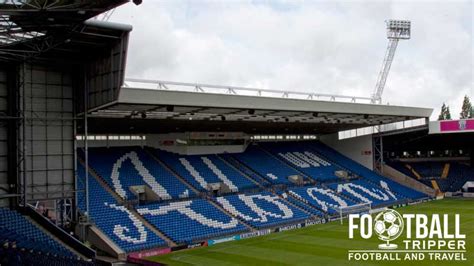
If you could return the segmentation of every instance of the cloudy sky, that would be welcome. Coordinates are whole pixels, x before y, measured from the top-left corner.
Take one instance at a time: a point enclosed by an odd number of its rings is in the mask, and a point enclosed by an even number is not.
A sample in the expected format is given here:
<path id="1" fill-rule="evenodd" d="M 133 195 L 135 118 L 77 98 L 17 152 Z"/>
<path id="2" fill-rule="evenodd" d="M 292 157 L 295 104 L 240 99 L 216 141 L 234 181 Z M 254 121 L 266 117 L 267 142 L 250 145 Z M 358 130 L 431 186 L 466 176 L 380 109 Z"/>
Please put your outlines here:
<path id="1" fill-rule="evenodd" d="M 473 96 L 474 78 L 473 1 L 465 1 L 306 1 L 170 1 L 144 0 L 141 6 L 129 4 L 116 9 L 110 21 L 132 24 L 134 28 L 131 34 L 127 68 L 127 77 L 241 86 L 362 96 L 368 96 L 373 92 L 387 44 L 384 21 L 389 18 L 412 20 L 412 38 L 399 44 L 383 96 L 385 103 L 436 108 L 432 119 L 437 117 L 442 102 L 447 102 L 454 117 L 458 116 L 463 95 Z"/>

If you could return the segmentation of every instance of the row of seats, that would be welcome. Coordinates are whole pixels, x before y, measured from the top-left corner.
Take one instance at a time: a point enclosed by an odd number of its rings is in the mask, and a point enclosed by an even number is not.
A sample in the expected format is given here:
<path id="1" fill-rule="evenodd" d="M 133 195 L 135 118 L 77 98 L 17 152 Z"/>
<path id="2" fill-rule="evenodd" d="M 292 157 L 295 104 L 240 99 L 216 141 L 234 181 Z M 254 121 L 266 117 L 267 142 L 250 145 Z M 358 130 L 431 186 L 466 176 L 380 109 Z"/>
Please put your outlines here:
<path id="1" fill-rule="evenodd" d="M 281 160 L 285 161 L 303 173 L 316 181 L 325 182 L 337 180 L 339 178 L 334 174 L 336 170 L 342 170 L 324 159 L 316 153 L 306 147 L 299 145 L 299 143 L 281 143 L 270 142 L 259 144 L 265 149 L 276 155 L 278 155 Z"/>
<path id="2" fill-rule="evenodd" d="M 207 155 L 203 156 L 197 155 L 180 155 L 169 152 L 159 150 L 155 150 L 157 157 L 164 162 L 198 190 L 205 191 L 208 189 L 208 184 L 215 183 L 224 183 L 232 192 L 236 192 L 250 188 L 255 188 L 257 185 L 221 160 L 217 155 Z"/>
<path id="3" fill-rule="evenodd" d="M 389 161 L 388 164 L 392 167 L 400 172 L 421 182 L 428 186 L 433 187 L 431 180 L 435 180 L 441 191 L 445 192 L 449 191 L 454 192 L 461 190 L 462 187 L 467 181 L 474 180 L 474 168 L 466 164 L 458 162 L 443 162 L 435 161 L 411 162 Z M 449 163 L 448 173 L 445 178 L 442 177 L 444 166 Z M 410 168 L 414 169 L 419 175 L 422 178 L 420 179 L 410 170 Z"/>
<path id="4" fill-rule="evenodd" d="M 255 227 L 260 228 L 270 227 L 276 225 L 295 222 L 310 218 L 309 214 L 284 202 L 281 198 L 268 192 L 260 192 L 262 193 L 244 194 L 232 195 L 217 197 L 216 200 L 224 209 L 233 215 L 236 216 Z"/>
<path id="5" fill-rule="evenodd" d="M 318 186 L 307 186 L 305 187 L 298 187 L 289 189 L 288 194 L 293 197 L 296 198 L 310 206 L 314 206 L 329 214 L 336 214 L 338 208 L 352 206 L 361 202 L 340 195 L 336 193 L 332 190 Z"/>
<path id="6" fill-rule="evenodd" d="M 242 232 L 246 230 L 246 227 L 240 223 L 237 219 L 230 217 L 204 199 L 194 199 L 192 200 L 180 201 L 167 203 L 151 204 L 137 208 L 137 212 L 175 242 L 187 244 L 197 241 L 232 233 Z"/>
<path id="7" fill-rule="evenodd" d="M 16 211 L 4 208 L 0 208 L 0 243 L 14 243 L 19 247 L 39 252 L 46 254 L 50 254 L 68 258 L 77 258 L 74 254 L 61 244 L 48 235 L 22 215 Z"/>
<path id="8" fill-rule="evenodd" d="M 145 227 L 138 217 L 137 217 L 125 207 L 118 204 L 116 200 L 108 193 L 94 177 L 89 177 L 89 192 L 92 196 L 89 202 L 89 215 L 96 226 L 122 249 L 127 252 L 152 248 L 159 246 L 165 246 L 166 242 L 154 233 Z M 85 196 L 85 168 L 78 162 L 78 185 L 78 207 L 83 214 L 87 211 Z"/>
<path id="9" fill-rule="evenodd" d="M 167 200 L 175 198 L 186 198 L 194 195 L 194 192 L 187 187 L 176 178 L 167 170 L 141 148 L 137 147 L 133 148 L 95 148 L 89 149 L 89 164 L 116 192 L 120 196 L 124 199 L 135 199 L 136 197 L 129 188 L 132 186 L 145 185 L 149 187 L 163 200 Z"/>
<path id="10" fill-rule="evenodd" d="M 245 152 L 236 154 L 186 156 L 150 148 L 146 151 L 140 148 L 95 148 L 90 151 L 90 164 L 116 194 L 124 199 L 132 198 L 129 187 L 136 185 L 146 185 L 158 194 L 162 201 L 134 207 L 139 216 L 117 202 L 93 176 L 89 180 L 90 190 L 94 197 L 90 204 L 90 215 L 97 226 L 100 229 L 124 250 L 131 251 L 166 245 L 165 241 L 144 225 L 142 219 L 146 220 L 168 238 L 179 244 L 187 244 L 206 239 L 249 231 L 248 225 L 260 229 L 295 223 L 317 216 L 322 217 L 337 215 L 338 208 L 354 206 L 363 203 L 369 203 L 374 207 L 424 197 L 425 195 L 383 177 L 357 163 L 319 142 L 295 142 L 291 143 L 271 143 L 251 144 Z M 187 189 L 189 185 L 201 191 L 207 191 L 209 183 L 224 183 L 233 193 L 216 197 L 202 198 Z M 300 187 L 296 186 L 287 179 L 292 175 L 299 175 L 300 171 L 319 183 L 315 185 Z M 83 195 L 84 168 L 79 163 L 79 207 L 83 213 L 86 205 L 80 200 Z M 333 172 L 338 170 L 345 170 L 359 177 L 348 182 L 338 179 Z M 263 187 L 271 189 L 274 193 L 266 191 L 254 192 L 259 188 L 255 182 Z M 246 188 L 252 189 L 253 193 L 242 193 Z M 174 174 L 184 179 L 187 184 L 182 183 Z"/>
<path id="11" fill-rule="evenodd" d="M 360 202 L 369 203 L 373 206 L 380 205 L 386 205 L 395 203 L 399 201 L 406 200 L 403 196 L 399 196 L 394 193 L 388 185 L 382 181 L 381 186 L 375 185 L 365 180 L 356 180 L 354 181 L 328 184 L 327 186 L 333 190 L 355 200 Z"/>
<path id="12" fill-rule="evenodd" d="M 2 242 L 0 246 L 0 265 L 19 265 L 52 266 L 68 266 L 72 265 L 79 266 L 89 266 L 96 265 L 91 261 L 86 261 L 72 258 L 62 257 L 57 256 L 32 249 L 24 247 L 18 246 L 18 244 L 13 242 Z"/>
<path id="13" fill-rule="evenodd" d="M 393 193 L 397 194 L 405 198 L 412 199 L 418 199 L 426 197 L 425 194 L 400 184 L 385 177 L 384 177 L 353 160 L 338 152 L 326 145 L 320 142 L 316 141 L 317 142 L 303 142 L 299 144 L 304 145 L 309 147 L 323 157 L 328 160 L 332 162 L 337 162 L 338 166 L 339 166 L 360 177 L 374 184 L 379 184 L 381 180 L 388 185 Z"/>
<path id="14" fill-rule="evenodd" d="M 293 169 L 283 163 L 270 155 L 256 146 L 251 144 L 244 153 L 232 154 L 232 157 L 253 170 L 268 181 L 273 184 L 292 184 L 288 179 L 289 176 L 294 175 L 298 175 L 299 173 Z"/>

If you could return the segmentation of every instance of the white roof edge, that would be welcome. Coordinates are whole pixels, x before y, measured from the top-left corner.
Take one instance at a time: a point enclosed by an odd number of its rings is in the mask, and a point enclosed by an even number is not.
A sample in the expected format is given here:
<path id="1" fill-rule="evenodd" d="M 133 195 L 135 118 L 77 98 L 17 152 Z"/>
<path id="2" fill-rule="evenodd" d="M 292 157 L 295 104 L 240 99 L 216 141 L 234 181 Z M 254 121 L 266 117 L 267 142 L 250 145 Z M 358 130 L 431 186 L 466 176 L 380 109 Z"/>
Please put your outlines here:
<path id="1" fill-rule="evenodd" d="M 145 89 L 139 88 L 122 87 L 120 91 L 117 103 L 122 104 L 139 104 L 162 105 L 192 106 L 201 107 L 228 108 L 272 110 L 297 111 L 308 112 L 351 113 L 375 115 L 400 116 L 406 116 L 422 118 L 429 118 L 433 112 L 433 108 L 428 108 L 401 106 L 358 103 L 326 101 L 283 98 L 249 96 L 226 94 L 178 91 Z"/>

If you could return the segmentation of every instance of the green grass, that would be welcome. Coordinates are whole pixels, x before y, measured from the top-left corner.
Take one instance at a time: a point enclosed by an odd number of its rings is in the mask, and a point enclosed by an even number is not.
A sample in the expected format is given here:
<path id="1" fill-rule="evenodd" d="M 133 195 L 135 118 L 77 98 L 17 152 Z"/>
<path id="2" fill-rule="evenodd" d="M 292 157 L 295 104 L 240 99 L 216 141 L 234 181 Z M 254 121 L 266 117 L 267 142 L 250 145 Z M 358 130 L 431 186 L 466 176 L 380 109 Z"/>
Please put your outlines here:
<path id="1" fill-rule="evenodd" d="M 347 260 L 347 251 L 351 249 L 377 249 L 377 245 L 381 243 L 375 236 L 368 240 L 360 239 L 348 239 L 348 225 L 346 220 L 343 226 L 338 222 L 312 226 L 300 229 L 253 238 L 218 244 L 213 246 L 175 252 L 167 255 L 147 258 L 150 260 L 170 265 L 388 265 L 435 265 L 474 265 L 474 200 L 460 199 L 445 199 L 396 209 L 401 213 L 421 213 L 429 215 L 433 213 L 446 214 L 461 213 L 461 233 L 466 234 L 466 253 L 467 261 L 461 262 L 450 262 L 442 261 L 436 263 L 432 261 L 412 262 L 408 261 L 396 262 L 365 261 L 355 262 Z M 404 243 L 397 240 L 399 246 Z M 454 227 L 452 220 L 449 227 Z"/>

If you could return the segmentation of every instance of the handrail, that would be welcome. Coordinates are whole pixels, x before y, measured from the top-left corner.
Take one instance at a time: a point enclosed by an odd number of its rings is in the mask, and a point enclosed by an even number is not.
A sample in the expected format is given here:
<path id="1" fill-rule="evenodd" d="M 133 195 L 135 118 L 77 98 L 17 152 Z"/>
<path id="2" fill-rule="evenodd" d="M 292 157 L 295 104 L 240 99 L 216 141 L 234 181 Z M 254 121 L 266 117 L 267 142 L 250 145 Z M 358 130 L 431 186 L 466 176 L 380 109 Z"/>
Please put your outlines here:
<path id="1" fill-rule="evenodd" d="M 324 100 L 335 101 L 350 100 L 350 102 L 355 102 L 360 101 L 366 103 L 370 103 L 372 98 L 368 97 L 354 96 L 331 94 L 307 92 L 278 90 L 255 88 L 231 86 L 194 83 L 177 82 L 171 81 L 153 80 L 130 78 L 125 79 L 124 87 L 131 87 L 129 83 L 149 84 L 154 85 L 153 89 L 175 91 L 183 91 L 201 93 L 218 93 L 232 95 L 254 96 L 261 97 L 276 97 L 271 94 L 277 94 L 282 98 L 297 98 L 294 96 L 302 96 L 308 100 Z"/>

